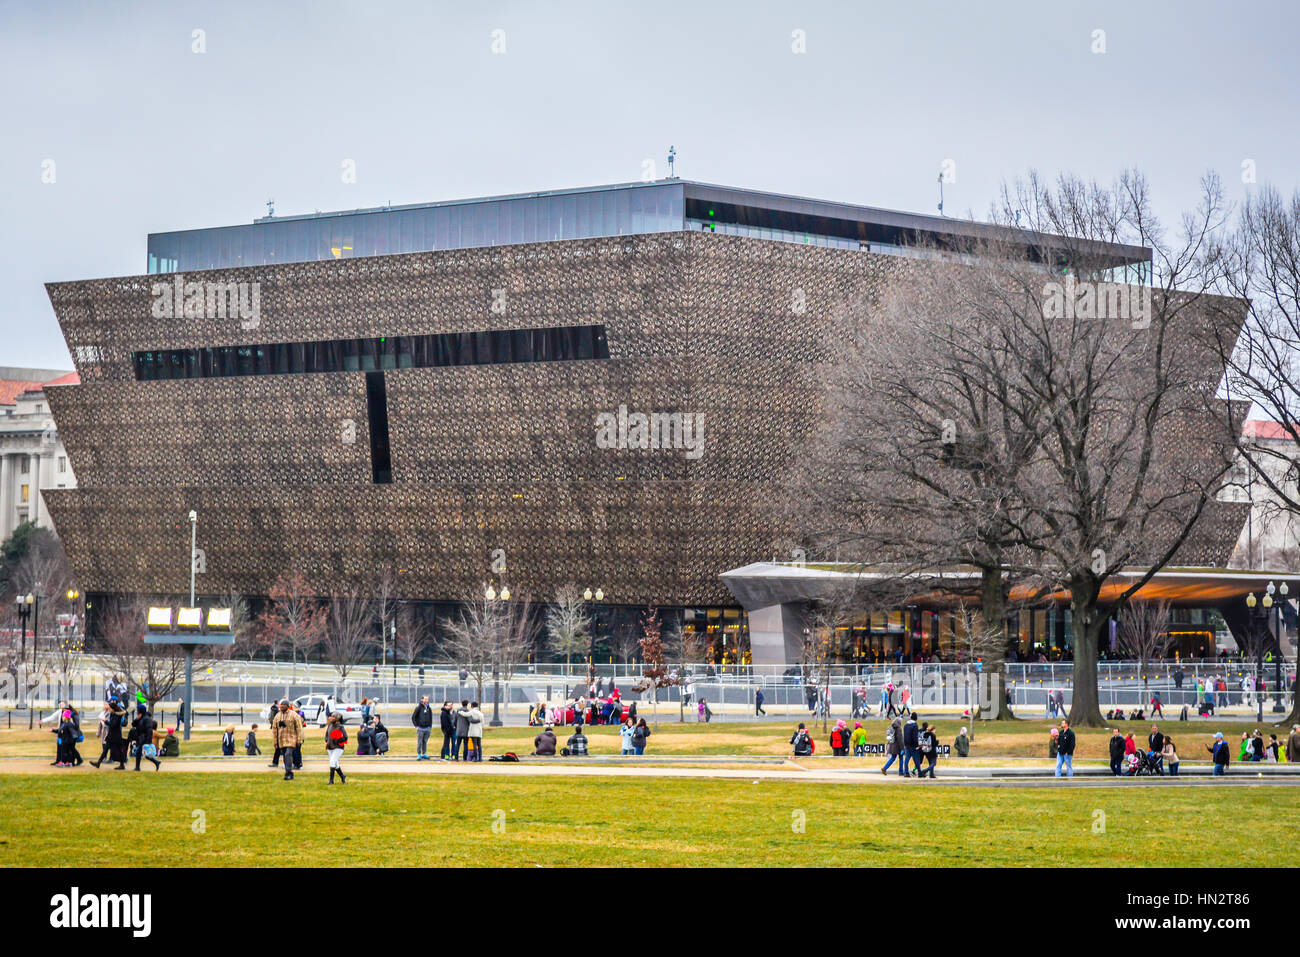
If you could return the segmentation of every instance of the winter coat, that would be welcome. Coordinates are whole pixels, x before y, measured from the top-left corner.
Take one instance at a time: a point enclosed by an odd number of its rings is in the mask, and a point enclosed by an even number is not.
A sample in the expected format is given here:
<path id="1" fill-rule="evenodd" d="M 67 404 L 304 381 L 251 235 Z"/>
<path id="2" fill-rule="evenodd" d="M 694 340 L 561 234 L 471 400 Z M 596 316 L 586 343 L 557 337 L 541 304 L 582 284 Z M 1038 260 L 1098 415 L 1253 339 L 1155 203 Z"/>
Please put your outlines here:
<path id="1" fill-rule="evenodd" d="M 471 738 L 481 738 L 483 733 L 483 714 L 481 710 L 477 708 L 470 708 L 467 714 L 467 735 Z"/>
<path id="2" fill-rule="evenodd" d="M 1057 744 L 1057 749 L 1059 755 L 1072 756 L 1075 749 L 1076 738 L 1073 729 L 1067 728 L 1058 735 Z"/>
<path id="3" fill-rule="evenodd" d="M 919 743 L 919 727 L 915 721 L 910 720 L 903 726 L 903 746 L 909 750 L 917 750 Z"/>
<path id="4" fill-rule="evenodd" d="M 455 733 L 455 720 L 452 711 L 449 707 L 441 707 L 439 717 L 441 730 L 444 735 L 451 735 Z"/>
<path id="5" fill-rule="evenodd" d="M 1109 742 L 1109 754 L 1112 762 L 1122 760 L 1126 752 L 1126 746 L 1124 737 L 1119 735 L 1113 735 Z"/>
<path id="6" fill-rule="evenodd" d="M 959 757 L 968 757 L 970 745 L 968 736 L 960 734 L 954 739 L 954 748 Z"/>
<path id="7" fill-rule="evenodd" d="M 557 739 L 553 731 L 544 731 L 534 738 L 535 754 L 541 755 L 554 756 L 556 753 Z"/>
<path id="8" fill-rule="evenodd" d="M 1288 737 L 1286 745 L 1286 757 L 1289 762 L 1300 762 L 1300 732 L 1293 731 Z"/>
<path id="9" fill-rule="evenodd" d="M 466 709 L 458 709 L 455 713 L 455 725 L 456 735 L 461 738 L 469 737 L 469 711 Z"/>
<path id="10" fill-rule="evenodd" d="M 432 728 L 432 711 L 431 706 L 423 703 L 417 705 L 412 714 L 412 725 L 417 728 Z"/>
<path id="11" fill-rule="evenodd" d="M 891 741 L 887 734 L 887 753 L 896 756 L 901 754 L 903 745 L 903 732 L 901 720 L 895 718 L 890 726 L 894 733 Z"/>
<path id="12" fill-rule="evenodd" d="M 272 735 L 276 747 L 283 748 L 300 747 L 303 741 L 304 723 L 302 718 L 293 708 L 278 714 L 272 724 Z"/>

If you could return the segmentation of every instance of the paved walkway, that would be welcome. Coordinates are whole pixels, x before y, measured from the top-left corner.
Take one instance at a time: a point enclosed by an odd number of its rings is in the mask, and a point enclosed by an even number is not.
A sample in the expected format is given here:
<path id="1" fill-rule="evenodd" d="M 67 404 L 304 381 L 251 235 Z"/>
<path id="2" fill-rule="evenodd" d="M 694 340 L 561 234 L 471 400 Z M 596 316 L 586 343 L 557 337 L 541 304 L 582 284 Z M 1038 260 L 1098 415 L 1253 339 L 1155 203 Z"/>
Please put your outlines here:
<path id="1" fill-rule="evenodd" d="M 893 786 L 1077 787 L 1300 786 L 1300 768 L 1273 765 L 1268 771 L 1249 766 L 1234 768 L 1226 777 L 1211 777 L 1206 769 L 1173 777 L 1114 778 L 1107 768 L 1078 769 L 1074 779 L 1054 779 L 1051 768 L 998 767 L 941 769 L 938 779 L 904 779 L 892 771 L 884 776 L 876 769 L 852 769 L 808 768 L 791 761 L 747 767 L 711 766 L 704 760 L 692 767 L 606 763 L 490 762 L 468 764 L 436 761 L 424 762 L 400 758 L 344 760 L 348 775 L 483 775 L 663 778 L 706 778 L 742 781 L 778 781 Z M 161 772 L 144 765 L 142 773 L 243 773 L 282 774 L 261 761 L 208 758 L 181 758 L 165 760 Z M 0 760 L 0 774 L 118 774 L 107 767 L 97 770 L 87 765 L 74 769 L 55 768 L 42 758 L 11 758 Z M 323 758 L 312 756 L 300 774 L 305 778 L 324 776 L 328 768 Z"/>

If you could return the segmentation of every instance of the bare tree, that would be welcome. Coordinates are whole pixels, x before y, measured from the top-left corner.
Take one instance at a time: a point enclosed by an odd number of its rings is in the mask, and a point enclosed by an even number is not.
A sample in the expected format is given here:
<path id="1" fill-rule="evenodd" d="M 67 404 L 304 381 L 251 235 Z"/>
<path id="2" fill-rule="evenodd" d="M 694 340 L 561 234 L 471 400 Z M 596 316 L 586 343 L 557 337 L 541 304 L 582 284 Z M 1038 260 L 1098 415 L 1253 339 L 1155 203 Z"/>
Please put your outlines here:
<path id="1" fill-rule="evenodd" d="M 1219 305 L 1223 311 L 1244 310 L 1239 336 L 1231 320 L 1210 326 L 1215 354 L 1227 367 L 1226 394 L 1233 401 L 1225 407 L 1223 427 L 1228 439 L 1236 445 L 1240 471 L 1266 491 L 1268 502 L 1293 518 L 1300 515 L 1300 364 L 1300 190 L 1286 198 L 1274 187 L 1264 186 L 1253 192 L 1242 206 L 1235 227 L 1220 248 L 1218 290 L 1226 297 Z M 1251 405 L 1276 425 L 1275 435 L 1288 441 L 1260 441 L 1257 435 L 1243 431 L 1241 419 Z M 1280 723 L 1288 727 L 1300 723 L 1300 696 L 1293 685 L 1292 712 Z"/>
<path id="2" fill-rule="evenodd" d="M 110 602 L 99 614 L 98 645 L 101 649 L 95 656 L 101 667 L 120 675 L 130 690 L 143 697 L 151 711 L 184 680 L 186 659 L 185 646 L 170 644 L 155 644 L 145 642 L 147 601 L 139 596 L 124 596 Z M 207 659 L 195 655 L 194 667 L 207 667 Z M 187 709 L 192 703 L 186 702 Z"/>
<path id="3" fill-rule="evenodd" d="M 571 673 L 571 659 L 575 653 L 581 655 L 590 648 L 592 620 L 587 611 L 587 605 L 575 584 L 565 584 L 558 589 L 554 601 L 547 610 L 545 620 L 546 631 L 553 649 L 559 654 L 565 655 L 566 674 Z"/>
<path id="4" fill-rule="evenodd" d="M 1170 604 L 1167 600 L 1129 602 L 1119 613 L 1116 637 L 1118 647 L 1127 655 L 1138 659 L 1144 690 L 1150 687 L 1147 671 L 1147 662 L 1161 657 L 1169 644 Z"/>
<path id="5" fill-rule="evenodd" d="M 458 613 L 443 624 L 445 639 L 441 650 L 448 661 L 462 666 L 475 682 L 478 700 L 482 703 L 484 682 L 495 675 L 508 681 L 516 664 L 525 659 L 531 649 L 537 628 L 531 603 L 527 601 L 491 599 L 482 594 L 463 602 Z"/>
<path id="6" fill-rule="evenodd" d="M 338 678 L 335 689 L 336 696 L 339 690 L 337 684 L 345 683 L 350 672 L 359 663 L 363 651 L 372 639 L 375 616 L 374 603 L 360 586 L 353 585 L 344 589 L 330 600 L 327 623 L 321 645 L 327 659 L 334 668 Z"/>
<path id="7" fill-rule="evenodd" d="M 319 646 L 324 634 L 327 618 L 327 610 L 302 573 L 296 569 L 279 576 L 269 591 L 269 604 L 259 617 L 259 627 L 268 644 L 272 649 L 288 647 L 292 657 L 292 677 L 296 679 L 296 664 L 300 653 L 306 661 L 311 650 Z"/>
<path id="8" fill-rule="evenodd" d="M 408 603 L 400 603 L 396 614 L 397 628 L 395 639 L 395 651 L 400 660 L 410 667 L 426 652 L 432 640 L 432 633 L 427 620 L 418 608 Z"/>
<path id="9" fill-rule="evenodd" d="M 821 704 L 822 731 L 826 730 L 830 709 L 830 683 L 832 666 L 843 659 L 849 650 L 845 640 L 844 631 L 859 607 L 860 599 L 852 586 L 844 586 L 821 598 L 812 605 L 802 650 L 802 668 L 806 686 L 815 687 Z"/>

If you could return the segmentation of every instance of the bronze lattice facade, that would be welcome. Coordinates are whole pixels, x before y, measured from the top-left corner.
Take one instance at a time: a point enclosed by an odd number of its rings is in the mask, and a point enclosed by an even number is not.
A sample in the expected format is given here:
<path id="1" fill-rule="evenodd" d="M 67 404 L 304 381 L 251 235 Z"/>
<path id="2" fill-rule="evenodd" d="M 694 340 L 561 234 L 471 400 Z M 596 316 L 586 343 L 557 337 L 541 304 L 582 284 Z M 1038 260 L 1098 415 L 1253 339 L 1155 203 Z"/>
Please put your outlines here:
<path id="1" fill-rule="evenodd" d="M 83 380 L 49 398 L 81 486 L 49 495 L 50 510 L 82 586 L 89 592 L 183 593 L 188 586 L 188 510 L 197 510 L 207 570 L 198 577 L 200 592 L 262 595 L 281 571 L 297 565 L 327 592 L 389 563 L 399 570 L 400 598 L 453 601 L 481 588 L 494 550 L 503 549 L 514 590 L 545 599 L 565 582 L 603 586 L 611 603 L 687 606 L 735 604 L 717 575 L 755 558 L 788 553 L 788 538 L 773 510 L 779 477 L 817 417 L 821 319 L 845 302 L 874 294 L 899 262 L 893 257 L 698 232 L 656 234 L 221 270 L 186 277 L 260 284 L 260 318 L 253 330 L 237 319 L 154 319 L 151 276 L 51 284 L 48 291 Z M 138 381 L 132 356 L 144 350 L 567 326 L 603 325 L 609 358 L 385 370 L 392 484 L 373 481 L 365 372 Z M 633 411 L 687 411 L 703 417 L 704 452 L 597 448 L 595 418 L 622 405 Z"/>

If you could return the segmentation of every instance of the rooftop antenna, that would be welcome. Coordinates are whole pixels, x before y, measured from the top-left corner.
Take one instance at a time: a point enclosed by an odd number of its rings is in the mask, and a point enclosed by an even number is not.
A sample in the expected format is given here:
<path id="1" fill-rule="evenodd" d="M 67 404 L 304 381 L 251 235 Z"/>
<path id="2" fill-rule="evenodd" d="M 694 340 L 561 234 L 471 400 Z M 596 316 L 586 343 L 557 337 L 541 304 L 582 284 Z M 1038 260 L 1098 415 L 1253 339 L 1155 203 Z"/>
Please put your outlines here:
<path id="1" fill-rule="evenodd" d="M 943 173 L 941 170 L 938 175 L 939 195 L 938 212 L 943 216 L 944 205 L 943 182 Z"/>
<path id="2" fill-rule="evenodd" d="M 268 210 L 267 215 L 268 218 L 272 218 L 274 215 L 274 199 L 273 198 L 266 200 L 267 210 Z"/>
<path id="3" fill-rule="evenodd" d="M 668 154 L 669 178 L 675 178 L 675 157 L 676 155 L 675 146 L 670 145 L 670 149 Z"/>

